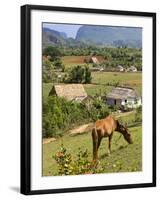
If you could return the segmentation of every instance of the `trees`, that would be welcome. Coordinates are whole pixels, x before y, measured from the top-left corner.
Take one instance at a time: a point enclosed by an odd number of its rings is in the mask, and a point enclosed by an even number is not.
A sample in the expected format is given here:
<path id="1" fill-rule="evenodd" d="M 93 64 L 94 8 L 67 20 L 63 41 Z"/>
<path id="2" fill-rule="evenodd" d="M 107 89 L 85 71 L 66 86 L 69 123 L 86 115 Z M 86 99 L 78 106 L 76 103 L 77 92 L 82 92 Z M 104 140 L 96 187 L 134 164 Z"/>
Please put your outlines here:
<path id="1" fill-rule="evenodd" d="M 43 63 L 43 69 L 42 78 L 44 83 L 53 82 L 56 80 L 56 75 L 54 71 L 54 68 L 53 63 L 48 60 L 44 60 Z"/>
<path id="2" fill-rule="evenodd" d="M 92 77 L 91 76 L 91 72 L 89 68 L 90 67 L 85 67 L 85 83 L 91 83 Z"/>
<path id="3" fill-rule="evenodd" d="M 74 67 L 73 67 L 71 71 L 69 72 L 68 79 L 67 78 L 66 82 L 73 83 L 91 83 L 92 76 L 91 78 L 91 72 L 88 66 L 82 66 L 78 65 Z"/>
<path id="4" fill-rule="evenodd" d="M 63 65 L 61 59 L 62 54 L 59 48 L 58 47 L 50 46 L 49 46 L 47 47 L 43 50 L 43 57 L 44 55 L 45 59 L 43 59 L 43 82 L 53 82 L 55 81 L 57 77 L 55 73 L 55 68 L 57 69 L 61 69 L 65 67 Z"/>
<path id="5" fill-rule="evenodd" d="M 54 61 L 59 60 L 62 55 L 60 50 L 59 49 L 59 48 L 53 46 L 50 46 L 46 47 L 43 51 L 43 56 L 49 56 L 50 58 L 49 59 L 50 61 Z"/>

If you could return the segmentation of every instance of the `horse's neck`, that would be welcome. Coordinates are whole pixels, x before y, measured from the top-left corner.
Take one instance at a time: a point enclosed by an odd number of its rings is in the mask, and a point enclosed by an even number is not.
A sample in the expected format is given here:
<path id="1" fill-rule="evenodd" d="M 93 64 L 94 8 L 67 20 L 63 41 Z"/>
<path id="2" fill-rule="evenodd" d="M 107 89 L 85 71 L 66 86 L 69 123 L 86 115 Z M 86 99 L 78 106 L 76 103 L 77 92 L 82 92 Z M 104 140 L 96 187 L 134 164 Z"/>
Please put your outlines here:
<path id="1" fill-rule="evenodd" d="M 122 131 L 120 129 L 120 124 L 118 120 L 114 121 L 116 122 L 116 124 L 115 128 L 116 126 L 115 131 L 116 131 L 122 134 L 123 135 Z"/>

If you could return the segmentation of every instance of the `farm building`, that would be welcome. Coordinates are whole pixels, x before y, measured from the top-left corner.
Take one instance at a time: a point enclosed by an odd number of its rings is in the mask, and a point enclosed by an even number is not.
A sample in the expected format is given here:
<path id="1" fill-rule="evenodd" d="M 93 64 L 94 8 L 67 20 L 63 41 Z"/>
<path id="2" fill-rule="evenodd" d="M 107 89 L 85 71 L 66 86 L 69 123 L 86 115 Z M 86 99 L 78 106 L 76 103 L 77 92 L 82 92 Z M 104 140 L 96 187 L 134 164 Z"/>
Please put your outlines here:
<path id="1" fill-rule="evenodd" d="M 98 57 L 91 57 L 91 59 L 90 59 L 92 63 L 97 64 L 99 64 L 99 62 L 97 58 Z"/>
<path id="2" fill-rule="evenodd" d="M 142 100 L 140 96 L 139 97 L 137 91 L 132 88 L 126 87 L 115 87 L 107 96 L 107 104 L 109 105 L 113 105 L 126 106 L 128 108 L 136 108 L 142 105 Z"/>
<path id="3" fill-rule="evenodd" d="M 137 72 L 137 68 L 134 66 L 132 66 L 128 68 L 127 71 L 130 72 Z"/>
<path id="4" fill-rule="evenodd" d="M 120 65 L 117 66 L 119 72 L 123 72 L 124 71 L 124 67 L 123 67 Z"/>
<path id="5" fill-rule="evenodd" d="M 74 101 L 73 100 L 80 102 L 84 100 L 87 96 L 87 93 L 86 93 L 82 84 L 61 84 L 57 85 L 54 85 L 49 93 L 49 96 L 54 95 L 61 97 L 63 97 L 70 101 Z"/>

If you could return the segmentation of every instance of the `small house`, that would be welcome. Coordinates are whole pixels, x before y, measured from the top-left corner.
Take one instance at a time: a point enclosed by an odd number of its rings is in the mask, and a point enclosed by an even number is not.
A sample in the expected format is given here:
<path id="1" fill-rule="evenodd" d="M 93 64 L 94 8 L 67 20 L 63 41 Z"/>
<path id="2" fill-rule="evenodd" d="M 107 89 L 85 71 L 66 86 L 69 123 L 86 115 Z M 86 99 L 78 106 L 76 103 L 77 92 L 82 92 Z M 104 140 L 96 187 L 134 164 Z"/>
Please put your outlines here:
<path id="1" fill-rule="evenodd" d="M 95 64 L 99 64 L 99 62 L 97 58 L 98 57 L 93 56 L 95 57 L 92 56 L 90 60 L 91 60 L 91 62 Z"/>
<path id="2" fill-rule="evenodd" d="M 124 71 L 124 67 L 123 67 L 120 65 L 117 66 L 119 72 L 123 72 Z"/>
<path id="3" fill-rule="evenodd" d="M 132 108 L 136 108 L 142 105 L 142 101 L 141 97 L 140 97 L 135 89 L 127 87 L 115 87 L 109 94 L 108 92 L 107 99 L 107 104 L 110 105 L 116 105 L 129 108 L 132 109 Z"/>
<path id="4" fill-rule="evenodd" d="M 87 96 L 87 94 L 82 84 L 60 84 L 58 85 L 53 85 L 53 86 L 50 92 L 49 91 L 49 96 L 54 95 L 61 97 L 63 97 L 68 100 L 71 101 L 76 101 L 80 102 L 84 100 Z"/>
<path id="5" fill-rule="evenodd" d="M 127 71 L 130 72 L 137 72 L 137 68 L 134 66 L 132 66 L 128 68 Z"/>

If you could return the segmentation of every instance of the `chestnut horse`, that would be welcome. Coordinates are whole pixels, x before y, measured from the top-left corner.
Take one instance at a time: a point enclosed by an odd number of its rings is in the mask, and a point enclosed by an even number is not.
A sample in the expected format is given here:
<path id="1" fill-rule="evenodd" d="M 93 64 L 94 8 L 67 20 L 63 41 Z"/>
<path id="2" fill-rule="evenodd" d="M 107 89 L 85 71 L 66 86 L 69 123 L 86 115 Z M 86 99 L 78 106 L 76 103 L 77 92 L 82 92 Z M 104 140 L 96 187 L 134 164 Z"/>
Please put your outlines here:
<path id="1" fill-rule="evenodd" d="M 110 115 L 105 118 L 100 120 L 97 120 L 95 123 L 94 129 L 93 127 L 92 131 L 93 149 L 93 160 L 97 160 L 98 158 L 98 149 L 100 145 L 101 141 L 103 137 L 107 137 L 109 138 L 108 153 L 112 152 L 111 151 L 111 142 L 114 130 L 115 131 L 117 131 L 121 133 L 126 141 L 130 144 L 134 143 L 133 142 L 130 133 L 129 134 L 128 129 L 121 124 L 120 124 L 118 120 L 116 120 L 111 116 Z"/>

